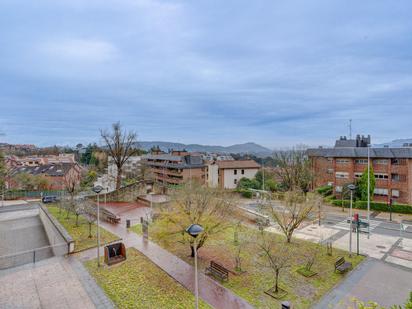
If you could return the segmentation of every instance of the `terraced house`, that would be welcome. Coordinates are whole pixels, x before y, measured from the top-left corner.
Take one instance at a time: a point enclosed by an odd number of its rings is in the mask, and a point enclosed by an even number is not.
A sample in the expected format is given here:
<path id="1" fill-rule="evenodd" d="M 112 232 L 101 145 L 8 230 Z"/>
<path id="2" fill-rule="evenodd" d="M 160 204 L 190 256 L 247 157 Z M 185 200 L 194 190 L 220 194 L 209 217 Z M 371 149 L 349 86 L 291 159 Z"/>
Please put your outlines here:
<path id="1" fill-rule="evenodd" d="M 176 185 L 181 184 L 190 179 L 196 179 L 202 183 L 206 183 L 207 168 L 203 161 L 202 156 L 197 154 L 191 153 L 184 151 L 172 151 L 171 153 L 165 154 L 153 154 L 142 156 L 142 163 L 148 166 L 156 181 L 168 185 Z"/>
<path id="2" fill-rule="evenodd" d="M 342 137 L 336 141 L 334 148 L 322 148 L 322 147 L 306 150 L 310 160 L 315 177 L 313 183 L 314 187 L 329 185 L 333 186 L 334 194 L 341 195 L 345 184 L 354 183 L 362 174 L 367 169 L 368 161 L 368 145 L 370 145 L 370 136 L 358 136 L 354 139 L 349 139 Z M 394 148 L 382 147 L 384 148 L 369 148 L 369 153 L 370 163 L 374 170 L 375 182 L 374 200 L 384 202 L 388 202 L 391 197 L 398 203 L 403 203 L 412 204 L 412 147 Z"/>

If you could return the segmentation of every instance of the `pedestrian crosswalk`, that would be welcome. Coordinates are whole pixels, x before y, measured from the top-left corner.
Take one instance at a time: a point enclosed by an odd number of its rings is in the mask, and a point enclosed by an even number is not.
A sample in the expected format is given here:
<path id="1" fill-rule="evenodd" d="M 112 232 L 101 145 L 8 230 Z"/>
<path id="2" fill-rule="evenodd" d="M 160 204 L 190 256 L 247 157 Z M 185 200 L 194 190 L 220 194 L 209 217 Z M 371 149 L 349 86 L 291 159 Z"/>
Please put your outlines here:
<path id="1" fill-rule="evenodd" d="M 339 221 L 335 224 L 332 226 L 343 230 L 348 230 L 349 232 L 350 227 L 350 223 L 345 219 L 346 220 Z M 381 224 L 381 221 L 371 220 L 370 221 L 370 232 L 371 232 Z M 367 231 L 367 227 L 363 227 L 359 230 L 363 231 Z"/>

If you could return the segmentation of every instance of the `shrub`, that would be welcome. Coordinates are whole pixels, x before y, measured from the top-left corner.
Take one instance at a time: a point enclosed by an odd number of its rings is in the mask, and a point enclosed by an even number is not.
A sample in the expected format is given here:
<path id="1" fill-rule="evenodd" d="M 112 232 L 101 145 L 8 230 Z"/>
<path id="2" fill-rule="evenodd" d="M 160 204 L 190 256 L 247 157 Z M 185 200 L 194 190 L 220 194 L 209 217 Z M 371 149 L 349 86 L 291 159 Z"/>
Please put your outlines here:
<path id="1" fill-rule="evenodd" d="M 252 191 L 248 190 L 241 190 L 240 192 L 243 197 L 248 198 L 252 198 L 253 194 Z"/>
<path id="2" fill-rule="evenodd" d="M 321 195 L 326 197 L 327 196 L 331 195 L 333 193 L 333 189 L 332 186 L 324 186 L 320 187 L 314 190 Z"/>
<path id="3" fill-rule="evenodd" d="M 402 204 L 397 204 L 397 203 L 392 205 L 392 211 L 393 213 L 397 213 L 412 214 L 412 205 Z M 371 200 L 370 205 L 370 209 L 374 211 L 390 212 L 389 207 L 386 203 L 378 202 L 372 202 Z M 358 209 L 367 209 L 367 201 L 357 201 L 353 202 L 353 208 Z M 332 205 L 341 207 L 342 205 L 342 200 L 332 200 L 331 203 Z M 343 200 L 343 204 L 345 208 L 349 208 L 350 206 L 350 201 L 348 200 Z"/>

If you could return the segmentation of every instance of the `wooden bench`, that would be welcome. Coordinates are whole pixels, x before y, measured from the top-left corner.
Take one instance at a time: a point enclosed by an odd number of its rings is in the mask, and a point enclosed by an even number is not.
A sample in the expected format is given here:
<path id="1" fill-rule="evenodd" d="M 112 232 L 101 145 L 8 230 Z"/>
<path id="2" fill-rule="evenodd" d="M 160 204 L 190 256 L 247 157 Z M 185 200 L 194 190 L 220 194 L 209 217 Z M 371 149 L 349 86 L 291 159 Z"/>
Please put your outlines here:
<path id="1" fill-rule="evenodd" d="M 344 258 L 345 257 L 340 257 L 335 263 L 335 272 L 338 271 L 339 273 L 343 273 L 349 270 L 350 269 L 352 269 L 352 263 L 350 262 L 346 262 Z"/>
<path id="2" fill-rule="evenodd" d="M 220 265 L 213 261 L 210 262 L 210 267 L 207 267 L 206 269 L 206 273 L 213 275 L 213 276 L 222 281 L 227 281 L 229 277 L 229 271 L 224 267 Z"/>

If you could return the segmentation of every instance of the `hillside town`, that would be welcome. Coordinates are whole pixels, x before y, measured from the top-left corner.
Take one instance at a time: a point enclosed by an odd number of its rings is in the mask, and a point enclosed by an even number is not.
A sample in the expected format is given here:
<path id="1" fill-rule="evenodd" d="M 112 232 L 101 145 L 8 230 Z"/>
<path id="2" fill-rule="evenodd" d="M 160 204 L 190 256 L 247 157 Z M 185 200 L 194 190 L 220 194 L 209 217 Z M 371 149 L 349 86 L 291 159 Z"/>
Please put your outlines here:
<path id="1" fill-rule="evenodd" d="M 412 187 L 410 169 L 412 149 L 408 144 L 400 148 L 373 147 L 370 136 L 358 135 L 352 139 L 341 135 L 331 147 L 305 148 L 297 147 L 286 150 L 275 150 L 270 158 L 226 153 L 190 152 L 184 149 L 164 151 L 157 146 L 147 150 L 139 148 L 135 132 L 122 129 L 121 123 L 114 123 L 111 132 L 101 133 L 105 144 L 82 147 L 50 147 L 43 149 L 32 146 L 26 149 L 24 145 L 3 145 L 0 160 L 2 176 L 2 225 L 13 227 L 13 233 L 6 232 L 0 248 L 9 253 L 0 257 L 0 269 L 17 269 L 28 263 L 50 267 L 54 258 L 60 257 L 59 263 L 64 263 L 69 255 L 81 262 L 94 280 L 95 289 L 99 290 L 112 275 L 112 264 L 122 263 L 118 270 L 131 281 L 136 280 L 130 270 L 143 257 L 158 267 L 159 277 L 163 271 L 180 285 L 183 293 L 193 292 L 191 269 L 184 274 L 174 273 L 175 267 L 190 268 L 195 261 L 200 269 L 194 271 L 200 278 L 199 307 L 234 308 L 293 306 L 299 308 L 314 304 L 317 309 L 336 302 L 336 296 L 343 292 L 340 281 L 352 280 L 351 272 L 372 282 L 377 274 L 367 269 L 377 267 L 386 274 L 388 280 L 396 280 L 400 295 L 408 294 L 412 264 Z M 123 292 L 107 287 L 98 292 L 102 295 L 98 302 L 91 300 L 87 307 L 124 306 L 118 295 L 130 298 L 133 290 Z M 363 293 L 349 293 L 350 297 L 362 299 L 365 295 L 384 304 L 403 301 L 402 297 L 367 290 Z M 197 237 L 176 237 L 180 233 L 190 233 L 191 228 L 202 230 L 200 242 L 196 243 Z M 266 280 L 271 283 L 270 269 L 282 277 L 275 276 L 274 287 L 265 292 Z M 313 289 L 314 294 L 301 294 L 302 284 Z M 323 288 L 315 288 L 312 276 L 324 282 Z M 158 296 L 151 296 L 148 307 L 154 307 Z M 242 294 L 240 289 L 246 285 L 252 293 Z M 297 267 L 297 273 L 287 265 L 287 260 Z M 254 264 L 256 253 L 263 264 Z M 260 291 L 269 297 L 253 297 Z M 29 219 L 33 221 L 29 231 L 26 224 Z M 191 297 L 184 297 L 188 308 Z M 191 249 L 191 256 L 187 256 L 187 244 Z M 221 296 L 212 295 L 218 289 Z M 75 291 L 66 291 L 70 296 Z M 265 264 L 273 259 L 277 262 Z"/>

